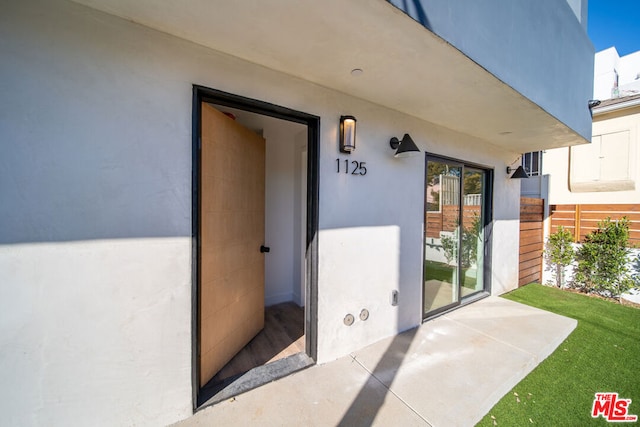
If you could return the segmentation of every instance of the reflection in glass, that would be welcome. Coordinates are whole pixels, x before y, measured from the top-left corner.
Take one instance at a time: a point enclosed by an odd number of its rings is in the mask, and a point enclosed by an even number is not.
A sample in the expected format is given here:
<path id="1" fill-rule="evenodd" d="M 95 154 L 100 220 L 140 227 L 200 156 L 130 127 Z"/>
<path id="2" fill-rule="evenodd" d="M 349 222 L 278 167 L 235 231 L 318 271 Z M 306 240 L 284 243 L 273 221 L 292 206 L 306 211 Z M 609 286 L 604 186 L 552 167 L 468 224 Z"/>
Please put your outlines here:
<path id="1" fill-rule="evenodd" d="M 426 188 L 424 290 L 424 315 L 458 304 L 461 299 L 484 289 L 484 232 L 485 174 L 483 170 L 470 168 L 435 160 L 428 160 L 427 167 Z"/>
<path id="2" fill-rule="evenodd" d="M 464 176 L 463 195 L 463 226 L 461 248 L 461 266 L 464 279 L 461 283 L 462 289 L 462 297 L 483 289 L 484 231 L 483 205 L 484 195 L 484 171 L 465 168 Z"/>
<path id="3" fill-rule="evenodd" d="M 461 167 L 437 161 L 427 161 L 426 205 L 425 220 L 426 226 L 425 253 L 424 314 L 458 302 L 459 297 L 458 281 L 459 217 Z"/>

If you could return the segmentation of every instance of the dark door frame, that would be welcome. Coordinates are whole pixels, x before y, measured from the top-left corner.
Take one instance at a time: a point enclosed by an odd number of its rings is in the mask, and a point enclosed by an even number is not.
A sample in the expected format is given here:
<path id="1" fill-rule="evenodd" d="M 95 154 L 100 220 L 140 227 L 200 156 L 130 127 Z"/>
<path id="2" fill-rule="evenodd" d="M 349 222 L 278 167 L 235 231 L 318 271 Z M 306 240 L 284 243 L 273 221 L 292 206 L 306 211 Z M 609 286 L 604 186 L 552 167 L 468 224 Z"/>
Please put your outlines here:
<path id="1" fill-rule="evenodd" d="M 192 333 L 192 376 L 193 410 L 197 409 L 198 395 L 200 391 L 198 365 L 199 344 L 198 339 L 200 260 L 199 228 L 200 224 L 199 211 L 201 195 L 199 186 L 201 169 L 200 148 L 201 120 L 201 106 L 203 102 L 226 106 L 302 124 L 307 126 L 307 181 L 306 256 L 305 329 L 305 351 L 313 360 L 317 360 L 317 279 L 318 241 L 317 237 L 319 206 L 320 117 L 261 101 L 193 84 L 192 109 L 192 317 L 191 321 Z"/>

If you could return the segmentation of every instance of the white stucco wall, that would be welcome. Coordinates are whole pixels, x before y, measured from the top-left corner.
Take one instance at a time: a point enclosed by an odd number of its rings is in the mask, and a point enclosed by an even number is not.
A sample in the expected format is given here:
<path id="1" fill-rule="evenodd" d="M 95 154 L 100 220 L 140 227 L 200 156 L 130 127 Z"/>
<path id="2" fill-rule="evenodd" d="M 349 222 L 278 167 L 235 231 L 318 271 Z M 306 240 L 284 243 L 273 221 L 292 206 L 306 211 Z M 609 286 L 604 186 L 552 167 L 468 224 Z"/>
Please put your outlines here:
<path id="1" fill-rule="evenodd" d="M 299 255 L 300 249 L 300 238 L 298 233 L 301 227 L 299 211 L 295 205 L 298 200 L 295 183 L 300 180 L 299 170 L 296 174 L 297 149 L 296 138 L 302 132 L 306 140 L 306 127 L 302 125 L 275 119 L 268 119 L 264 131 L 266 146 L 265 243 L 271 250 L 265 257 L 265 305 L 271 305 L 286 301 L 294 301 L 300 304 L 300 277 L 299 270 L 301 262 Z"/>
<path id="2" fill-rule="evenodd" d="M 619 67 L 619 56 L 615 47 L 612 47 L 596 53 L 594 58 L 594 88 L 593 93 L 594 99 L 605 100 L 613 97 L 613 90 L 616 80 L 616 71 Z"/>
<path id="3" fill-rule="evenodd" d="M 516 287 L 518 242 L 519 216 L 519 181 L 507 179 L 505 165 L 517 158 L 516 154 L 502 152 L 485 143 L 460 134 L 352 99 L 346 99 L 340 103 L 340 114 L 354 114 L 358 120 L 358 143 L 356 151 L 348 156 L 338 153 L 337 144 L 331 141 L 337 137 L 338 121 L 324 120 L 321 166 L 319 296 L 319 357 L 328 360 L 366 345 L 375 337 L 391 335 L 420 323 L 422 306 L 422 287 L 415 284 L 422 282 L 424 183 L 424 156 L 395 159 L 388 144 L 389 138 L 409 133 L 421 149 L 427 152 L 495 167 L 493 250 L 493 293 L 499 294 Z M 367 175 L 355 177 L 337 172 L 336 159 L 347 159 L 366 162 Z M 350 328 L 341 323 L 346 314 L 358 315 L 364 307 L 372 314 L 366 322 L 357 321 Z M 389 303 L 391 290 L 399 290 L 399 305 L 395 308 Z"/>
<path id="4" fill-rule="evenodd" d="M 640 93 L 640 51 L 634 52 L 630 54 L 620 57 L 615 47 L 611 47 L 595 53 L 594 68 L 594 99 L 604 100 L 617 97 L 629 96 Z M 617 89 L 615 88 L 616 76 L 618 85 Z"/>
<path id="5" fill-rule="evenodd" d="M 518 157 L 483 142 L 364 101 L 347 96 L 66 1 L 30 1 L 2 3 L 0 17 L 0 117 L 0 408 L 8 425 L 162 425 L 187 417 L 192 412 L 191 361 L 191 158 L 192 84 L 199 84 L 321 116 L 318 324 L 318 359 L 325 362 L 378 339 L 419 324 L 421 307 L 424 157 L 393 159 L 388 138 L 409 132 L 421 150 L 495 167 L 492 285 L 494 295 L 516 287 L 519 182 L 507 179 L 504 168 Z M 337 147 L 338 117 L 347 113 L 358 117 L 358 148 L 351 156 L 339 155 Z M 336 157 L 366 162 L 368 174 L 358 177 L 335 173 Z M 363 307 L 372 312 L 369 320 L 347 327 L 341 322 L 346 313 L 358 314 Z M 400 305 L 392 308 L 388 299 L 392 290 L 400 290 Z"/>

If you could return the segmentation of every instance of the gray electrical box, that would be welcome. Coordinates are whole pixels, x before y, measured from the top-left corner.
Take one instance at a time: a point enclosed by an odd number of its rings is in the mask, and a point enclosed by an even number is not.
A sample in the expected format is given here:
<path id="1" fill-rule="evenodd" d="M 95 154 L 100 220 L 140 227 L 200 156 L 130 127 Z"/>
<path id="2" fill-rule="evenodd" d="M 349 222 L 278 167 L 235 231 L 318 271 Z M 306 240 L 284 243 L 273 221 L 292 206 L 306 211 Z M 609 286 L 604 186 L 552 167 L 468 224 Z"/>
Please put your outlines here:
<path id="1" fill-rule="evenodd" d="M 398 304 L 398 297 L 399 293 L 397 290 L 393 290 L 391 293 L 391 295 L 390 302 L 392 306 L 397 306 Z"/>

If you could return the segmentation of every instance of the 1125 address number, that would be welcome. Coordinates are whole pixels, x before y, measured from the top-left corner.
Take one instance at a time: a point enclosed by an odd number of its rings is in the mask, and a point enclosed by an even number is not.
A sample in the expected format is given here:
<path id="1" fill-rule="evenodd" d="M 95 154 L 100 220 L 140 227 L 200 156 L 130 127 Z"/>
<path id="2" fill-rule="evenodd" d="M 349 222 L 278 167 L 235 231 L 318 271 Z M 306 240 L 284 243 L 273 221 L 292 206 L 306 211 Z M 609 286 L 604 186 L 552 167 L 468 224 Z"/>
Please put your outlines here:
<path id="1" fill-rule="evenodd" d="M 342 160 L 338 158 L 336 160 L 336 172 L 340 173 L 363 176 L 367 174 L 366 162 L 352 161 L 346 159 Z"/>

